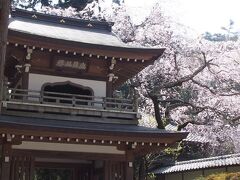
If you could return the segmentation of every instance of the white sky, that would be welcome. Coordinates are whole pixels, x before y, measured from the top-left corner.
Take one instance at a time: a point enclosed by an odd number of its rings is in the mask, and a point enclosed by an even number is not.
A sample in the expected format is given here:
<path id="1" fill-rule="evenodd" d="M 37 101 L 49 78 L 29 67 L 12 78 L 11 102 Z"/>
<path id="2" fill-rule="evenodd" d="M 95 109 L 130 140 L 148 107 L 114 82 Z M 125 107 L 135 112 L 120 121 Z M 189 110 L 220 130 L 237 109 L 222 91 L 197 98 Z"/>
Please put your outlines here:
<path id="1" fill-rule="evenodd" d="M 215 32 L 219 32 L 221 27 L 229 25 L 229 20 L 232 19 L 235 23 L 235 27 L 240 30 L 240 0 L 136 0 L 138 1 L 132 0 L 125 0 L 126 5 L 128 6 L 129 12 L 134 22 L 139 23 L 150 13 L 151 9 L 155 3 L 159 3 L 162 7 L 166 14 L 173 17 L 177 21 L 190 27 L 196 30 L 197 32 L 202 33 L 206 31 Z"/>
<path id="2" fill-rule="evenodd" d="M 125 3 L 128 9 L 128 13 L 129 13 L 134 23 L 138 24 L 145 19 L 145 17 L 149 14 L 155 3 L 159 3 L 162 7 L 163 10 L 167 16 L 171 16 L 176 22 L 183 24 L 189 27 L 199 33 L 203 33 L 207 31 L 212 32 L 217 32 L 221 31 L 221 27 L 229 25 L 229 20 L 232 19 L 235 23 L 235 28 L 240 31 L 240 0 L 124 0 Z M 112 0 L 102 0 L 110 9 L 111 5 Z M 57 2 L 57 0 L 53 0 L 53 2 Z"/>

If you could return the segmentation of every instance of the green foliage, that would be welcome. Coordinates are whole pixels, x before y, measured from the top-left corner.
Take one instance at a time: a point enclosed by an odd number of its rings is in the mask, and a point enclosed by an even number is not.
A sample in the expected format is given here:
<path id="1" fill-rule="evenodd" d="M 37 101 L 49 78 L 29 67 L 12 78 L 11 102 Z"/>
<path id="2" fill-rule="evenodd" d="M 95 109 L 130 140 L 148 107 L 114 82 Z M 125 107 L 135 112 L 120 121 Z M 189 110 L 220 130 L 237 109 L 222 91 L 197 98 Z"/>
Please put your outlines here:
<path id="1" fill-rule="evenodd" d="M 193 180 L 204 180 L 206 179 L 202 176 L 200 177 L 198 177 Z"/>
<path id="2" fill-rule="evenodd" d="M 178 161 L 181 161 L 195 159 L 205 158 L 209 157 L 208 153 L 208 149 L 207 151 L 209 145 L 206 143 L 189 142 L 184 141 L 184 142 L 181 143 L 182 148 L 181 153 L 178 157 Z"/>
<path id="3" fill-rule="evenodd" d="M 164 127 L 166 127 L 169 123 L 169 122 L 168 118 L 164 117 L 162 117 L 162 119 Z"/>
<path id="4" fill-rule="evenodd" d="M 123 98 L 132 98 L 133 96 L 133 88 L 131 87 L 131 83 L 132 82 L 128 81 L 126 82 L 122 85 L 116 90 L 115 89 L 114 95 L 115 93 L 116 97 Z"/>
<path id="5" fill-rule="evenodd" d="M 188 90 L 190 89 L 181 89 L 180 93 L 180 97 L 182 97 L 182 100 L 186 102 L 188 102 L 192 99 L 192 95 L 190 91 Z"/>
<path id="6" fill-rule="evenodd" d="M 209 32 L 205 32 L 203 36 L 206 39 L 210 41 L 237 41 L 239 37 L 239 32 L 237 31 L 238 32 L 233 31 L 234 27 L 234 21 L 230 19 L 229 24 L 225 27 L 220 28 L 225 32 L 223 33 L 213 33 L 213 34 Z"/>
<path id="7" fill-rule="evenodd" d="M 197 92 L 196 90 L 195 92 L 192 86 L 189 86 L 185 88 L 178 88 L 178 92 L 181 100 L 183 100 L 185 102 L 189 102 L 193 99 L 197 98 L 198 93 Z"/>
<path id="8" fill-rule="evenodd" d="M 120 5 L 125 2 L 123 1 L 125 0 L 112 0 L 112 2 L 117 4 Z"/>
<path id="9" fill-rule="evenodd" d="M 155 180 L 156 178 L 156 177 L 153 173 L 149 173 L 147 177 L 147 180 Z"/>
<path id="10" fill-rule="evenodd" d="M 214 34 L 207 32 L 203 35 L 204 38 L 210 41 L 220 41 L 218 42 L 225 41 L 237 41 L 238 39 L 238 35 L 237 33 L 229 37 L 228 35 L 219 33 L 212 33 Z"/>
<path id="11" fill-rule="evenodd" d="M 206 177 L 199 177 L 194 180 L 239 180 L 240 178 L 240 172 L 236 172 L 238 173 L 221 173 L 210 175 Z"/>
<path id="12" fill-rule="evenodd" d="M 173 156 L 175 160 L 176 160 L 181 153 L 183 148 L 181 143 L 180 142 L 176 148 L 169 147 L 164 150 L 164 152 L 168 155 Z"/>

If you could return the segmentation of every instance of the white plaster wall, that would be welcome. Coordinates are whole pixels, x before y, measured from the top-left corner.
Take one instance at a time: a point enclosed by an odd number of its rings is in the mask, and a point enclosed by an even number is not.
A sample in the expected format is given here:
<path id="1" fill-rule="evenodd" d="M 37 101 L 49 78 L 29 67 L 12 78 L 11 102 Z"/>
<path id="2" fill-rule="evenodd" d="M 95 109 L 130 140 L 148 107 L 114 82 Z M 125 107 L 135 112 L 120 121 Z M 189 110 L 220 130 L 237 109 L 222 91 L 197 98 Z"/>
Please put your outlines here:
<path id="1" fill-rule="evenodd" d="M 56 76 L 45 75 L 29 73 L 29 89 L 31 90 L 35 90 L 40 91 L 43 84 L 48 83 L 52 83 L 69 81 L 73 83 L 92 88 L 94 92 L 94 96 L 106 97 L 106 82 L 102 81 L 91 80 L 83 79 L 72 78 Z"/>
<path id="2" fill-rule="evenodd" d="M 114 154 L 125 154 L 125 151 L 122 151 L 118 150 L 116 146 L 112 146 L 96 145 L 75 144 L 66 144 L 56 143 L 38 142 L 33 142 L 23 141 L 21 145 L 13 145 L 12 147 L 13 149 L 30 150 L 35 150 L 52 151 L 71 152 L 78 152 L 95 153 Z"/>

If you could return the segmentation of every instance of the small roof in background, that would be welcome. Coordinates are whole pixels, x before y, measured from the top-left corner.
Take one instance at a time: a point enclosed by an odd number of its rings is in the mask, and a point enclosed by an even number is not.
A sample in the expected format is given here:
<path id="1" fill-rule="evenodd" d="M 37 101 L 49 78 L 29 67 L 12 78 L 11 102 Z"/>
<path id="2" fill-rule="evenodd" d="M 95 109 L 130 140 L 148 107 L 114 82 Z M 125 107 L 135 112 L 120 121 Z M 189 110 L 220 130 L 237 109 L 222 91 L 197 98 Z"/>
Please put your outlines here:
<path id="1" fill-rule="evenodd" d="M 205 139 L 207 138 L 191 133 L 191 131 L 185 139 L 183 139 L 183 141 L 188 142 L 194 142 L 205 143 L 209 143 L 212 141 L 209 139 Z"/>
<path id="2" fill-rule="evenodd" d="M 184 139 L 183 140 L 183 141 L 188 142 L 196 142 L 203 143 L 207 143 L 212 142 L 208 139 L 207 139 L 204 137 L 194 134 L 190 132 L 189 132 L 188 136 Z M 177 127 L 176 125 L 168 124 L 165 128 L 166 130 L 173 131 L 177 131 Z"/>
<path id="3" fill-rule="evenodd" d="M 155 174 L 166 174 L 170 173 L 179 172 L 185 171 L 202 169 L 207 168 L 211 168 L 225 166 L 236 165 L 240 165 L 240 153 L 236 154 L 232 154 L 228 155 L 205 158 L 187 161 L 176 162 L 175 165 L 163 167 L 157 169 L 152 172 Z"/>

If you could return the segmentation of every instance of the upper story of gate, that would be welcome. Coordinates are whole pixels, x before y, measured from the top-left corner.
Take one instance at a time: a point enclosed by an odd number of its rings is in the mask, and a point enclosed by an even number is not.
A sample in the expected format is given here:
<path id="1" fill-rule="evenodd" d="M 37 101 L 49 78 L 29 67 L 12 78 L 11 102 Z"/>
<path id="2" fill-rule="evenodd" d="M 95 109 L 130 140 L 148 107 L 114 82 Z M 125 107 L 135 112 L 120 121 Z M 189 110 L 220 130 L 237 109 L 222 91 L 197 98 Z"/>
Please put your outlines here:
<path id="1" fill-rule="evenodd" d="M 136 124 L 138 117 L 136 99 L 125 99 L 113 96 L 113 91 L 148 65 L 153 64 L 154 60 L 163 54 L 164 48 L 152 49 L 154 48 L 141 48 L 131 47 L 125 44 L 114 35 L 111 31 L 113 23 L 106 22 L 102 21 L 75 19 L 44 14 L 15 9 L 11 14 L 9 25 L 7 53 L 5 69 L 5 91 L 3 105 L 3 112 L 10 115 L 29 116 L 39 117 L 54 119 L 89 121 L 111 123 Z"/>

